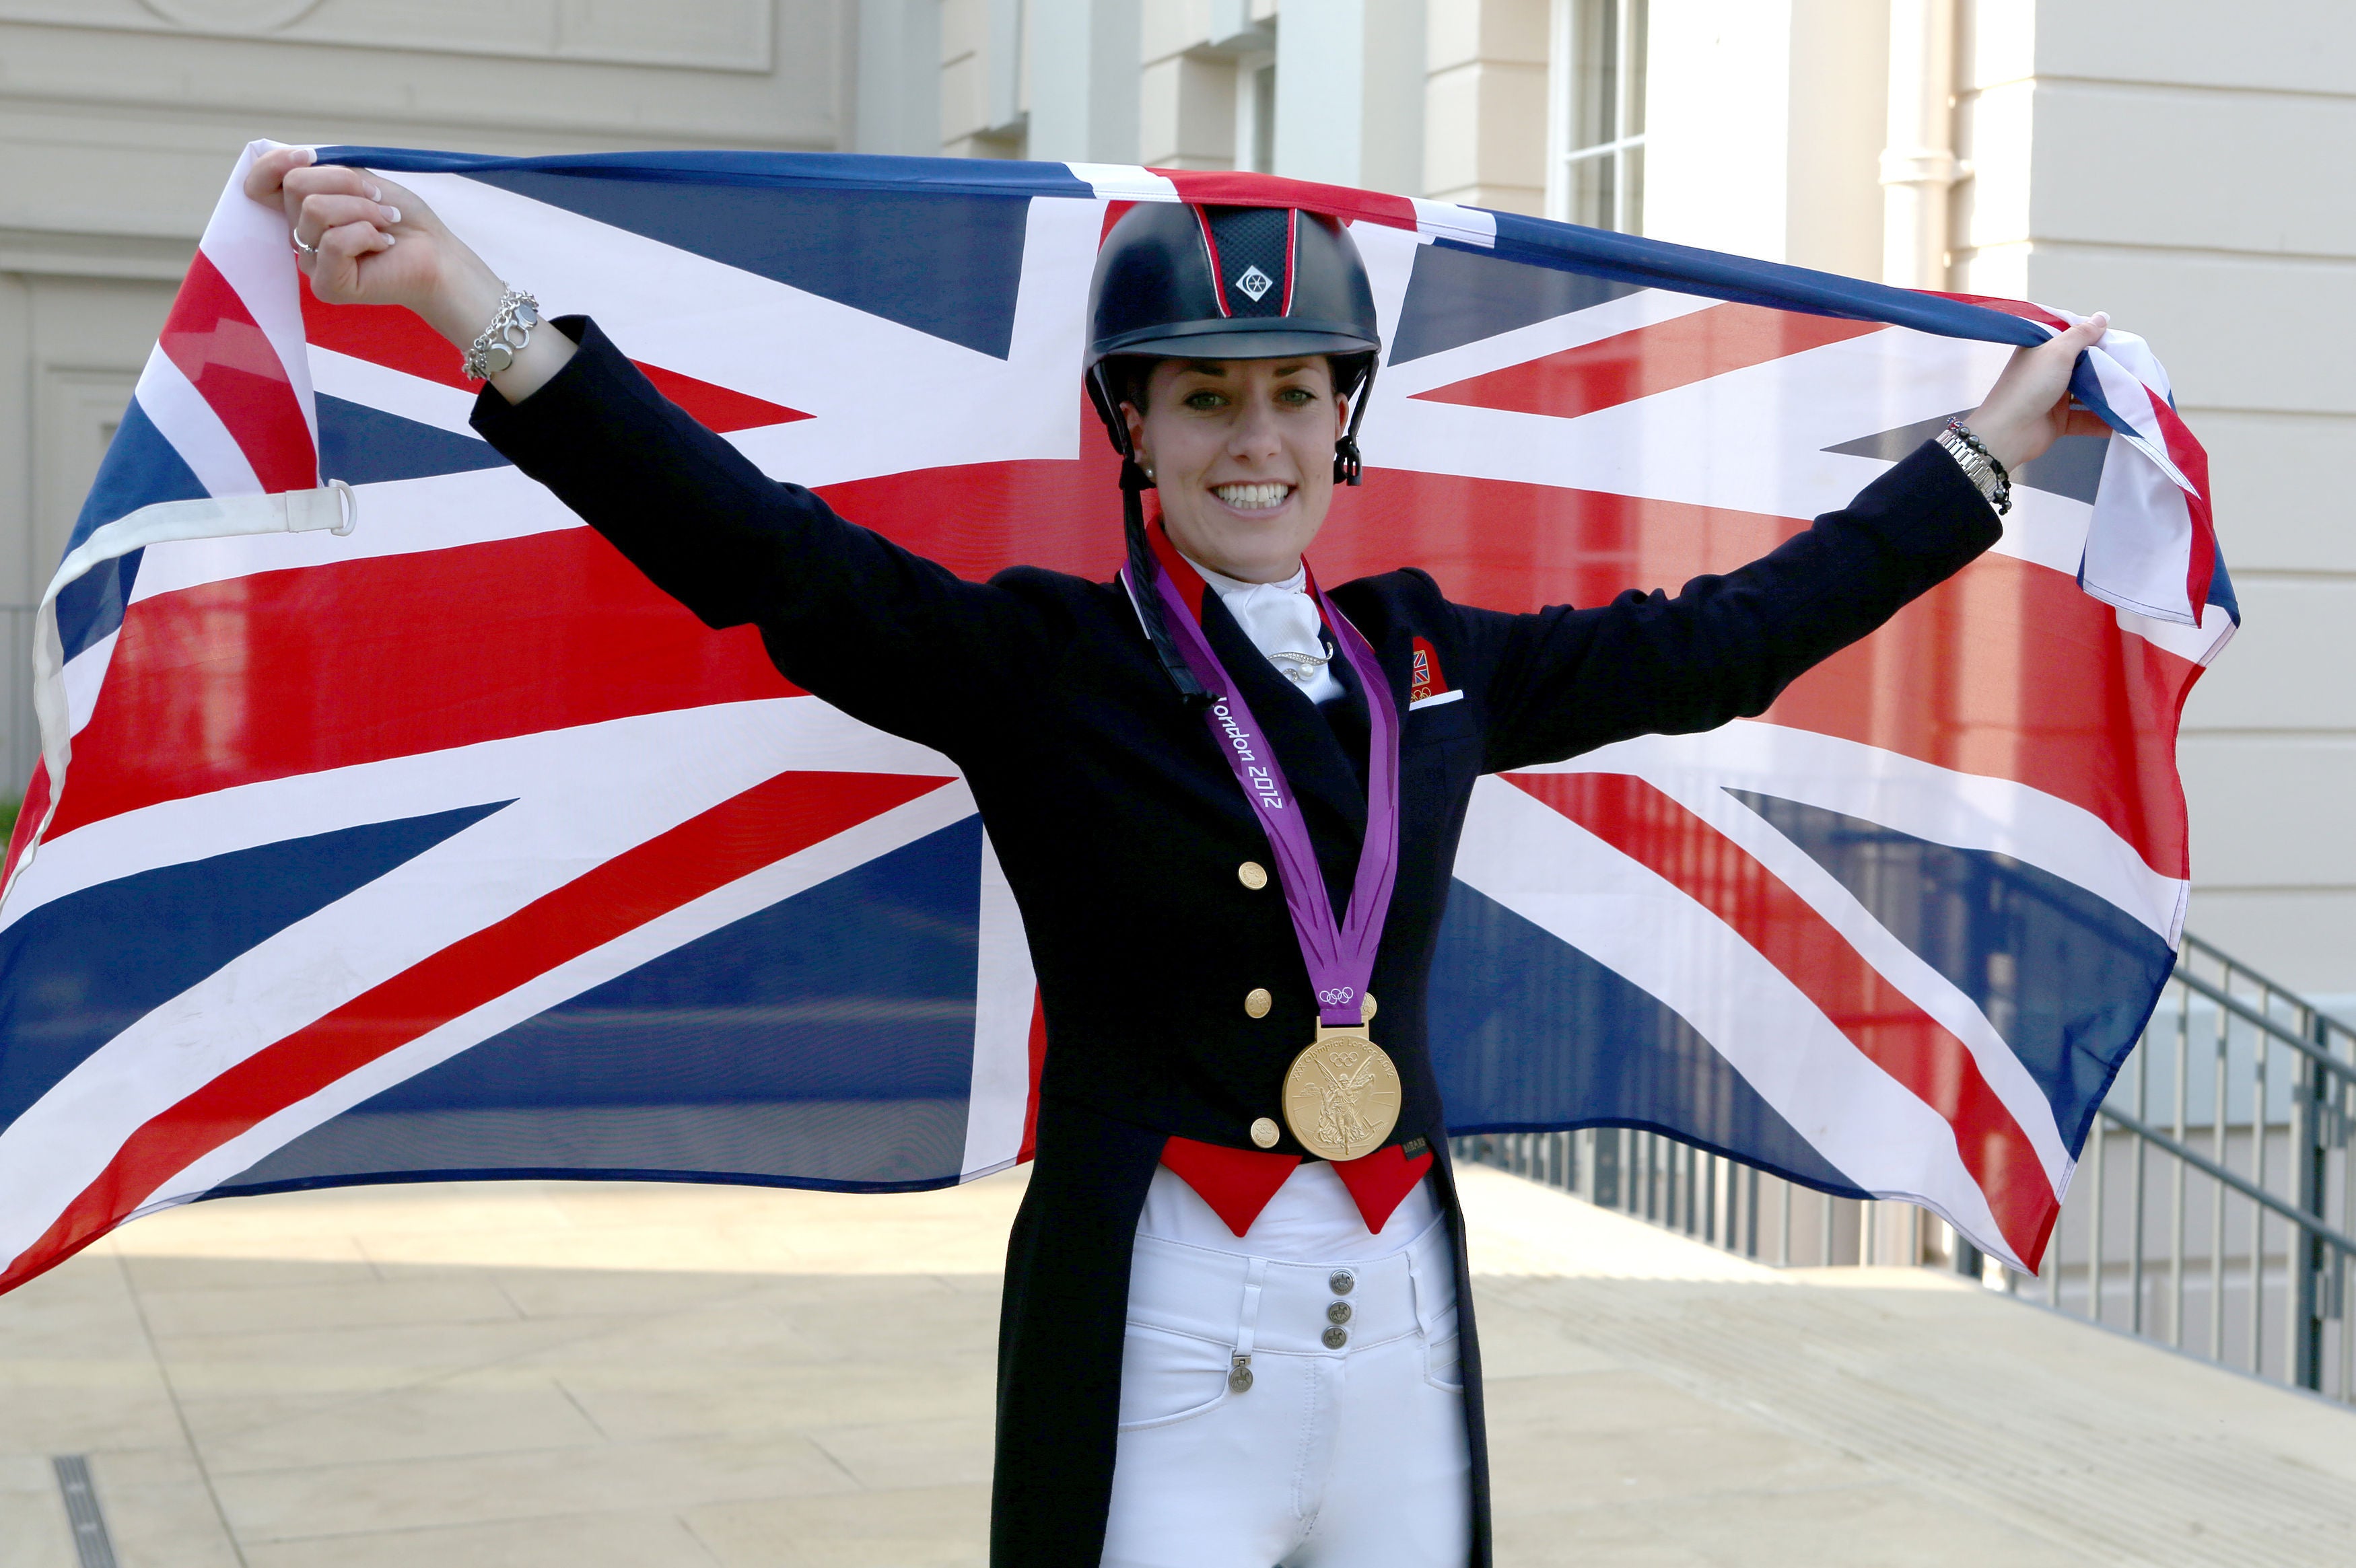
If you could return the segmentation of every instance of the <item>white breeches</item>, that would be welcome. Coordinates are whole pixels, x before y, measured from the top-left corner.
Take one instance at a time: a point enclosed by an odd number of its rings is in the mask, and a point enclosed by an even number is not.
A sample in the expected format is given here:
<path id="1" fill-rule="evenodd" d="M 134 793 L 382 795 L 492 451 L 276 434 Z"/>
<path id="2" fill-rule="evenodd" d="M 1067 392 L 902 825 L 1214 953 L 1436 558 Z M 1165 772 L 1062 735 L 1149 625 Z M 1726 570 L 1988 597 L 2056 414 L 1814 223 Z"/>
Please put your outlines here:
<path id="1" fill-rule="evenodd" d="M 1462 1568 L 1470 1554 L 1470 1467 L 1459 1363 L 1454 1277 L 1444 1219 L 1439 1219 L 1405 1250 L 1374 1261 L 1316 1265 L 1278 1263 L 1141 1235 L 1133 1257 L 1115 1476 L 1103 1563 L 1106 1568 Z"/>

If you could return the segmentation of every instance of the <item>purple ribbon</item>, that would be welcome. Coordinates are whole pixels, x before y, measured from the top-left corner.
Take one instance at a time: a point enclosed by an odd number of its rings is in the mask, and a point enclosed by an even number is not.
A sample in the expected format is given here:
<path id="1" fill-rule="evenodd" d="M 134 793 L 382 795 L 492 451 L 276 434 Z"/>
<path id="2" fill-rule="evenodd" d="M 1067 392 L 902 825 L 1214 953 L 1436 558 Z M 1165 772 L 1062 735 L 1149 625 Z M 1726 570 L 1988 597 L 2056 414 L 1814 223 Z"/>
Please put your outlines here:
<path id="1" fill-rule="evenodd" d="M 1183 657 L 1212 699 L 1205 713 L 1208 727 L 1267 834 L 1297 938 L 1325 1025 L 1356 1027 L 1384 928 L 1396 875 L 1398 836 L 1399 723 L 1395 701 L 1372 647 L 1311 579 L 1310 587 L 1339 648 L 1366 693 L 1371 734 L 1366 827 L 1347 912 L 1338 925 L 1311 837 L 1273 748 L 1203 633 L 1198 618 L 1165 570 L 1156 570 L 1154 586 L 1168 612 L 1164 618 Z M 1133 595 L 1137 588 L 1125 566 L 1120 576 Z"/>

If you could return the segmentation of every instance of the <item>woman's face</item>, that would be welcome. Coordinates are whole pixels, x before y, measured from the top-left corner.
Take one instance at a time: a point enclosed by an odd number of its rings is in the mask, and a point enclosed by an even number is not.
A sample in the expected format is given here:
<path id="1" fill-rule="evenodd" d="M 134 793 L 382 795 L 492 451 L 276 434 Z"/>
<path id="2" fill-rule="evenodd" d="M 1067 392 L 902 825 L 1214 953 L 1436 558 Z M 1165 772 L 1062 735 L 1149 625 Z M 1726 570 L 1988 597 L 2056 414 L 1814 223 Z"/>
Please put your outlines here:
<path id="1" fill-rule="evenodd" d="M 1278 581 L 1290 575 L 1323 522 L 1332 496 L 1334 445 L 1346 428 L 1346 403 L 1334 396 L 1330 365 L 1321 355 L 1292 359 L 1160 360 L 1147 382 L 1145 412 L 1126 402 L 1122 407 L 1138 460 L 1153 476 L 1168 533 L 1183 553 L 1225 575 L 1248 581 Z"/>

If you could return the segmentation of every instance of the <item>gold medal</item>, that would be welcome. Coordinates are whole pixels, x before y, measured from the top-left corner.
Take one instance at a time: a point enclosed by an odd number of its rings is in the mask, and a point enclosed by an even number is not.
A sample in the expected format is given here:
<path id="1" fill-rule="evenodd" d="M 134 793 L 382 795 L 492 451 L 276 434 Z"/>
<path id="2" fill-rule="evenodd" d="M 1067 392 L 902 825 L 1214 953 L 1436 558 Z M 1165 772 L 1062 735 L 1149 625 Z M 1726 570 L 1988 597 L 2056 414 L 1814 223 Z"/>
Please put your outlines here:
<path id="1" fill-rule="evenodd" d="M 1333 1162 L 1355 1159 L 1379 1149 L 1396 1125 L 1402 1102 L 1401 1079 L 1387 1054 L 1373 1042 L 1365 1026 L 1334 1027 L 1320 1024 L 1316 1042 L 1300 1053 L 1287 1072 L 1282 1099 L 1285 1119 L 1293 1135 L 1312 1154 Z"/>

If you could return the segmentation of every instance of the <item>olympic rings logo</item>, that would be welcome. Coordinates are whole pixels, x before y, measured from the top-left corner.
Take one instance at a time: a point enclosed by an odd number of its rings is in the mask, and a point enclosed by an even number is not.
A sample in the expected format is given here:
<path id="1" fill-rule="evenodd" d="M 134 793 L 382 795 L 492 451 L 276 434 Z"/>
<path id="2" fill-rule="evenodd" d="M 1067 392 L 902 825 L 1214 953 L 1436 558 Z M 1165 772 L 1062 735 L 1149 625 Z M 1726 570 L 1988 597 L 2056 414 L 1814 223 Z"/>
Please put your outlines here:
<path id="1" fill-rule="evenodd" d="M 1352 986 L 1319 990 L 1317 997 L 1322 1005 L 1329 1008 L 1345 1005 L 1356 997 L 1356 990 Z"/>

